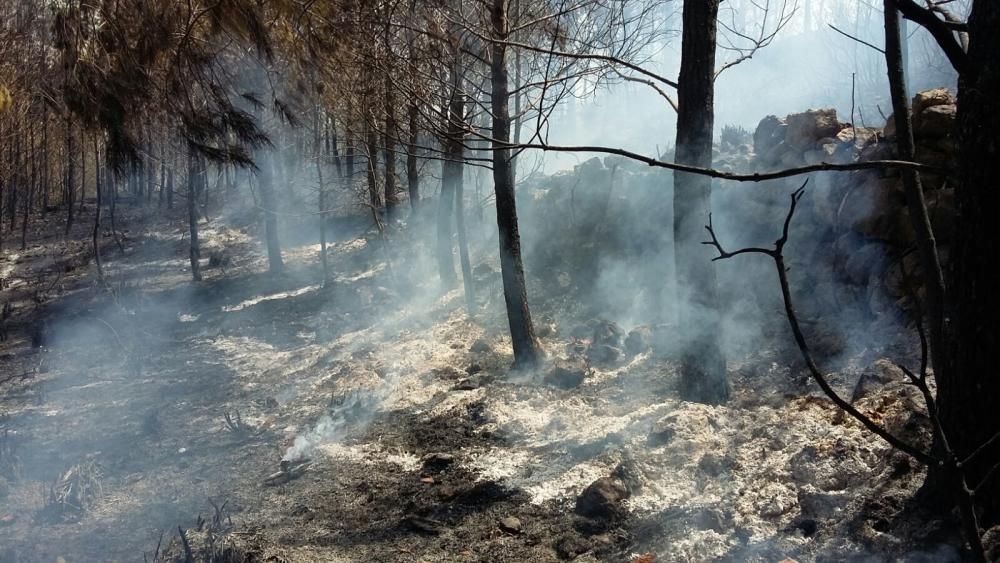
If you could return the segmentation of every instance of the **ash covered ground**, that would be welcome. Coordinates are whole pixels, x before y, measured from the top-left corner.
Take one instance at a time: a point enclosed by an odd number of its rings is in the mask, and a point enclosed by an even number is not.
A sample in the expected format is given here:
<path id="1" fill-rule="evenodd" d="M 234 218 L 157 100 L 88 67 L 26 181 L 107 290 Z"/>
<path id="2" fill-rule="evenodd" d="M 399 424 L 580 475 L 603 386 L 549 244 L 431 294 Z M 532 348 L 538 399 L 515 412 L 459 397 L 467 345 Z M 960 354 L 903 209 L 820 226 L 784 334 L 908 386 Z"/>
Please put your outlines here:
<path id="1" fill-rule="evenodd" d="M 441 294 L 434 279 L 413 279 L 411 263 L 430 253 L 406 234 L 421 225 L 395 225 L 387 243 L 359 217 L 341 219 L 330 252 L 334 280 L 319 285 L 319 247 L 311 241 L 286 245 L 287 274 L 271 277 L 249 221 L 235 216 L 203 228 L 206 255 L 216 248 L 227 254 L 199 285 L 188 283 L 183 229 L 125 218 L 124 254 L 105 236 L 109 284 L 99 285 L 86 265 L 86 246 L 65 243 L 42 223 L 26 252 L 8 252 L 0 266 L 16 305 L 10 338 L 0 344 L 0 561 L 183 561 L 189 554 L 215 561 L 825 561 L 959 560 L 954 526 L 915 512 L 911 502 L 923 478 L 922 468 L 845 417 L 810 384 L 777 312 L 764 331 L 774 335 L 729 360 L 735 398 L 723 407 L 677 401 L 676 368 L 669 347 L 676 325 L 632 326 L 574 300 L 569 289 L 580 272 L 529 272 L 532 301 L 547 362 L 536 371 L 514 373 L 497 264 L 482 257 L 475 263 L 476 311 L 470 318 L 460 289 Z M 833 383 L 866 414 L 912 440 L 927 440 L 920 399 L 891 360 L 913 361 L 912 339 L 901 328 L 899 336 L 849 347 L 827 357 Z M 312 462 L 292 479 L 273 479 L 283 460 Z M 16 294 L 37 277 L 49 280 L 41 293 Z M 479 256 L 492 256 L 494 239 L 482 237 Z M 140 232 L 127 232 L 129 224 L 150 225 Z"/>

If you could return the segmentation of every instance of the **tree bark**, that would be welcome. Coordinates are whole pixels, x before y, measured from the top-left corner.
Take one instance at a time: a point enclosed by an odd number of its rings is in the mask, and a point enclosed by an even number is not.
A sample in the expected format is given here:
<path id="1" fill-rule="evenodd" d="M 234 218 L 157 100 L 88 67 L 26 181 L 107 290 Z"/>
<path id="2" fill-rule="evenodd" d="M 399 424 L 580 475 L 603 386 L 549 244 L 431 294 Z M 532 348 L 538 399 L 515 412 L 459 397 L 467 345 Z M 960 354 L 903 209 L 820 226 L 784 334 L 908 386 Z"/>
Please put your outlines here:
<path id="1" fill-rule="evenodd" d="M 473 316 L 475 312 L 475 295 L 465 222 L 464 199 L 464 174 L 460 167 L 454 191 L 455 197 L 455 205 L 456 225 L 458 232 L 459 253 L 463 279 L 463 286 L 468 316 Z"/>
<path id="2" fill-rule="evenodd" d="M 273 182 L 272 155 L 264 151 L 260 151 L 257 158 L 259 187 L 261 198 L 261 203 L 264 208 L 266 244 L 267 248 L 270 272 L 275 274 L 283 272 L 283 262 L 278 234 L 278 226 L 276 204 Z"/>
<path id="3" fill-rule="evenodd" d="M 930 337 L 931 361 L 936 373 L 944 372 L 943 328 L 944 316 L 943 308 L 945 287 L 943 273 L 919 175 L 915 170 L 905 169 L 901 171 L 906 202 L 915 235 L 923 283 L 926 289 L 926 304 Z M 903 56 L 903 36 L 900 17 L 895 8 L 895 0 L 884 0 L 885 52 L 896 133 L 897 157 L 903 160 L 915 161 L 915 147 L 910 109 L 906 86 L 905 60 Z"/>
<path id="4" fill-rule="evenodd" d="M 683 327 L 681 347 L 680 396 L 686 400 L 719 405 L 728 400 L 730 393 L 725 360 L 720 347 L 721 332 L 716 275 L 710 249 L 701 244 L 710 209 L 712 179 L 686 173 L 674 172 L 674 247 L 680 308 L 678 326 Z M 682 56 L 679 76 L 676 148 L 676 163 L 710 167 L 712 163 L 714 116 L 714 88 L 717 21 L 720 0 L 685 0 L 683 5 Z"/>
<path id="5" fill-rule="evenodd" d="M 278 232 L 277 203 L 274 190 L 274 174 L 273 163 L 277 155 L 266 148 L 262 148 L 255 153 L 255 161 L 258 167 L 258 184 L 264 215 L 266 246 L 268 254 L 269 270 L 273 275 L 283 272 L 283 262 Z M 257 68 L 256 84 L 259 91 L 264 92 L 268 90 L 267 69 L 261 66 Z M 263 113 L 258 111 L 257 116 L 258 122 L 263 123 Z"/>
<path id="6" fill-rule="evenodd" d="M 384 198 L 387 217 L 391 217 L 398 203 L 396 189 L 396 168 L 395 139 L 397 135 L 397 124 L 395 102 L 393 55 L 391 48 L 391 15 L 387 13 L 384 31 L 384 46 L 386 50 L 385 67 L 382 71 L 384 80 L 383 81 L 385 112 L 385 118 L 383 139 L 384 161 Z"/>
<path id="7" fill-rule="evenodd" d="M 948 280 L 948 293 L 951 309 L 946 312 L 947 349 L 949 361 L 936 376 L 942 423 L 959 457 L 969 454 L 1000 430 L 1000 410 L 996 407 L 1000 393 L 1000 378 L 997 374 L 995 353 L 1000 347 L 1000 291 L 1000 272 L 994 264 L 1000 244 L 1000 235 L 996 223 L 1000 200 L 1000 32 L 1000 3 L 990 0 L 977 0 L 973 5 L 968 22 L 969 30 L 968 70 L 960 77 L 958 93 L 958 117 L 961 184 L 955 192 L 959 218 L 951 253 L 952 266 Z M 981 521 L 987 526 L 1000 522 L 1000 476 L 994 475 L 993 480 L 975 497 L 985 510 Z M 990 466 L 1000 461 L 1000 447 L 995 446 L 982 459 L 966 467 L 970 482 L 975 484 Z"/>
<path id="8" fill-rule="evenodd" d="M 92 241 L 98 280 L 103 281 L 104 277 L 103 268 L 100 250 L 100 230 L 102 207 L 102 190 L 101 172 L 99 152 L 99 144 L 96 135 L 94 139 L 95 171 L 95 188 L 96 196 L 95 215 L 92 236 Z"/>
<path id="9" fill-rule="evenodd" d="M 451 52 L 452 59 L 450 72 L 451 80 L 448 104 L 445 109 L 445 119 L 444 128 L 446 135 L 444 142 L 444 160 L 442 164 L 442 184 L 438 212 L 437 235 L 437 254 L 439 274 L 442 288 L 447 291 L 454 287 L 457 282 L 453 252 L 453 221 L 457 185 L 461 185 L 463 170 L 462 162 L 463 152 L 461 136 L 462 132 L 463 106 L 461 89 L 461 53 L 456 49 Z"/>
<path id="10" fill-rule="evenodd" d="M 370 123 L 366 122 L 366 139 L 367 165 L 367 181 L 371 207 L 373 215 L 377 218 L 381 203 L 378 191 L 377 180 L 378 160 L 377 133 L 374 128 Z"/>
<path id="11" fill-rule="evenodd" d="M 500 40 L 491 44 L 491 102 L 493 118 L 493 174 L 499 236 L 500 257 L 506 307 L 513 347 L 515 368 L 526 368 L 534 366 L 540 361 L 542 353 L 535 336 L 529 307 L 521 253 L 517 216 L 514 178 L 511 160 L 510 140 L 511 122 L 509 111 L 509 81 L 506 56 L 506 47 L 502 42 L 508 40 L 507 0 L 492 0 L 491 19 L 494 38 Z"/>
<path id="12" fill-rule="evenodd" d="M 68 237 L 70 233 L 74 219 L 74 198 L 75 188 L 74 147 L 72 131 L 72 120 L 68 115 L 65 121 L 66 130 L 65 135 L 66 159 L 67 159 L 66 168 L 65 189 L 67 209 L 67 218 L 64 235 Z"/>
<path id="13" fill-rule="evenodd" d="M 198 225 L 197 200 L 198 185 L 202 171 L 202 167 L 199 163 L 200 158 L 192 153 L 188 155 L 188 176 L 187 205 L 189 225 L 190 241 L 189 255 L 193 281 L 201 281 L 200 262 L 200 246 Z"/>

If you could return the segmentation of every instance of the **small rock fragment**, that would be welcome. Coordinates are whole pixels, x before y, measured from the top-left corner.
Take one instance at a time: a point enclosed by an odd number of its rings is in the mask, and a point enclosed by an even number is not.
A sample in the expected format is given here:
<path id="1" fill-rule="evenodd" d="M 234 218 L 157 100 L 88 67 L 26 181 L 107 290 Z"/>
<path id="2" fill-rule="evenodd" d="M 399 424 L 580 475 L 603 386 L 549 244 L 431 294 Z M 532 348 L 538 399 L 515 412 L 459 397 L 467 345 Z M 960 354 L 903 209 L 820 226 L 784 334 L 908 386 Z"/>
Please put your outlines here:
<path id="1" fill-rule="evenodd" d="M 563 389 L 571 389 L 577 387 L 582 384 L 586 377 L 586 371 L 579 367 L 572 367 L 557 365 L 548 371 L 543 378 L 543 382 L 547 385 Z"/>
<path id="2" fill-rule="evenodd" d="M 611 364 L 616 362 L 622 357 L 623 353 L 621 349 L 616 347 L 604 344 L 592 345 L 588 351 L 588 358 L 591 362 L 601 364 Z"/>
<path id="3" fill-rule="evenodd" d="M 632 355 L 637 355 L 643 353 L 651 347 L 652 331 L 648 326 L 640 326 L 630 331 L 625 341 L 625 348 L 628 353 Z"/>
<path id="4" fill-rule="evenodd" d="M 629 497 L 629 493 L 626 487 L 619 480 L 608 477 L 604 477 L 595 481 L 585 489 L 577 499 L 575 508 L 575 512 L 582 516 L 597 518 L 614 518 L 622 515 L 625 510 L 621 502 Z"/>
<path id="5" fill-rule="evenodd" d="M 461 391 L 475 390 L 481 386 L 481 381 L 477 378 L 468 378 L 460 380 L 453 389 Z"/>
<path id="6" fill-rule="evenodd" d="M 590 550 L 591 546 L 589 542 L 581 536 L 574 534 L 568 534 L 562 538 L 556 543 L 555 548 L 558 557 L 563 560 L 571 560 Z"/>
<path id="7" fill-rule="evenodd" d="M 485 338 L 478 338 L 470 347 L 470 352 L 475 353 L 487 353 L 492 351 L 492 347 L 489 343 Z"/>
<path id="8" fill-rule="evenodd" d="M 453 455 L 446 453 L 431 453 L 426 455 L 422 458 L 423 468 L 428 471 L 441 471 L 454 463 L 455 459 Z"/>
<path id="9" fill-rule="evenodd" d="M 522 525 L 520 520 L 513 516 L 510 516 L 499 519 L 499 526 L 502 531 L 512 534 L 520 534 L 522 531 Z"/>

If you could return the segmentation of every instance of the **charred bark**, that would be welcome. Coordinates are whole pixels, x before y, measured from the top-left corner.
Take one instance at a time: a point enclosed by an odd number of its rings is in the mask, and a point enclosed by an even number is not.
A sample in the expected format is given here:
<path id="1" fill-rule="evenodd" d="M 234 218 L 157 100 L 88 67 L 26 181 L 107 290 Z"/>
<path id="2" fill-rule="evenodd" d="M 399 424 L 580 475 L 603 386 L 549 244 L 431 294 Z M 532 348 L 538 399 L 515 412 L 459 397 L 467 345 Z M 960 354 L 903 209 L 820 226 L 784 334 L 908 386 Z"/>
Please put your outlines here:
<path id="1" fill-rule="evenodd" d="M 961 186 L 955 191 L 959 218 L 951 253 L 952 264 L 948 279 L 948 293 L 951 310 L 946 311 L 947 363 L 936 376 L 942 423 L 959 458 L 968 455 L 1000 431 L 1000 411 L 996 404 L 1000 391 L 1000 379 L 997 375 L 995 351 L 1000 349 L 1000 333 L 996 328 L 1000 322 L 1000 274 L 993 259 L 1000 248 L 1000 233 L 996 225 L 996 214 L 1000 206 L 1000 32 L 1000 2 L 979 0 L 974 3 L 968 22 L 970 37 L 966 71 L 960 75 L 958 94 L 958 122 Z M 983 525 L 1000 523 L 1000 476 L 994 475 L 975 496 L 984 510 Z M 971 483 L 983 479 L 989 469 L 1000 462 L 1000 444 L 994 444 L 991 451 L 986 452 L 966 468 Z"/>
<path id="2" fill-rule="evenodd" d="M 201 180 L 202 166 L 199 157 L 191 153 L 188 157 L 187 205 L 190 237 L 189 256 L 193 280 L 197 282 L 202 280 L 200 269 L 200 248 L 197 207 L 197 199 L 198 185 Z"/>
<path id="3" fill-rule="evenodd" d="M 535 366 L 541 358 L 542 353 L 535 336 L 529 308 L 521 251 L 516 207 L 515 186 L 510 147 L 511 121 L 509 110 L 509 79 L 507 65 L 507 47 L 502 43 L 508 39 L 509 31 L 506 0 L 492 0 L 491 19 L 494 37 L 499 40 L 490 46 L 491 95 L 493 148 L 493 174 L 499 236 L 500 257 L 506 307 L 513 347 L 515 368 Z"/>
<path id="4" fill-rule="evenodd" d="M 725 360 L 719 342 L 721 337 L 716 275 L 710 250 L 700 244 L 710 208 L 712 178 L 674 171 L 674 246 L 680 309 L 678 326 L 683 327 L 681 355 L 680 394 L 683 399 L 712 404 L 721 404 L 728 400 L 730 393 Z M 679 77 L 676 148 L 676 162 L 710 168 L 712 161 L 714 114 L 714 87 L 717 19 L 720 0 L 685 0 L 683 7 L 682 57 Z"/>

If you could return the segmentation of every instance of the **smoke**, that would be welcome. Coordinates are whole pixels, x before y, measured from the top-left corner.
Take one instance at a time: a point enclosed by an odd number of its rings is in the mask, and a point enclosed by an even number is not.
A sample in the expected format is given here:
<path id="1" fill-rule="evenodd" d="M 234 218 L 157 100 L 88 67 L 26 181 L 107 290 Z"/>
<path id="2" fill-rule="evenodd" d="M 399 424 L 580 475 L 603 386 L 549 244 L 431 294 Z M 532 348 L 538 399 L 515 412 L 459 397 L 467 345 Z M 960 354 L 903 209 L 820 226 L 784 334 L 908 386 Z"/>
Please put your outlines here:
<path id="1" fill-rule="evenodd" d="M 328 413 L 323 415 L 311 429 L 296 436 L 293 443 L 282 456 L 282 461 L 294 461 L 307 458 L 316 447 L 323 444 L 342 441 L 352 429 L 367 426 L 374 417 L 380 404 L 395 386 L 393 382 L 388 382 L 376 389 L 357 390 L 348 394 L 328 407 Z"/>

